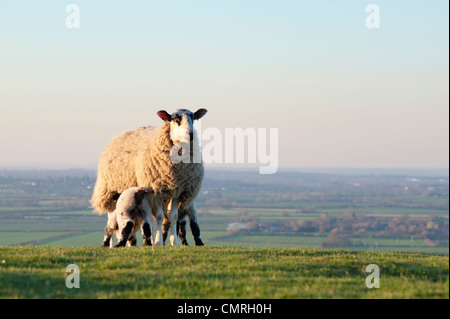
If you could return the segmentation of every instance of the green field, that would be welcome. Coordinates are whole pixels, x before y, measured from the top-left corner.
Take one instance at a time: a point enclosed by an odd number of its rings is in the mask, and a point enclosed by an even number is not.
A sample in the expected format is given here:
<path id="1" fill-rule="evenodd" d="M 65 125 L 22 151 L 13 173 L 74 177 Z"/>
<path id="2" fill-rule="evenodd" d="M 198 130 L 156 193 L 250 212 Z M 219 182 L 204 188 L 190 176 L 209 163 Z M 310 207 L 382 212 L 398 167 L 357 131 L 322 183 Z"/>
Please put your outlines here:
<path id="1" fill-rule="evenodd" d="M 68 247 L 93 246 L 99 246 L 103 238 L 103 230 L 106 224 L 107 216 L 94 214 L 89 210 L 80 210 L 76 211 L 35 213 L 26 215 L 22 218 L 3 218 L 0 225 L 0 245 L 44 245 Z M 199 216 L 202 233 L 202 238 L 207 246 L 229 246 L 245 248 L 317 248 L 326 236 L 318 234 L 314 236 L 307 236 L 278 233 L 242 234 L 228 234 L 226 230 L 227 225 L 233 222 L 236 216 L 244 214 L 248 216 L 258 216 L 261 222 L 293 219 L 304 220 L 312 220 L 311 214 L 295 214 L 291 212 L 289 217 L 280 217 L 280 212 L 275 210 L 253 209 L 247 209 L 211 210 L 209 214 Z M 354 243 L 354 246 L 343 246 L 338 248 L 357 250 L 405 252 L 413 252 L 443 254 L 449 255 L 448 241 L 444 241 L 437 247 L 431 247 L 421 238 L 401 239 L 369 238 L 351 238 Z M 188 226 L 187 239 L 193 245 L 194 241 Z M 141 245 L 141 240 L 138 240 L 138 245 Z M 137 236 L 140 238 L 140 231 Z"/>
<path id="2" fill-rule="evenodd" d="M 32 243 L 36 244 L 42 241 L 49 240 L 53 240 L 59 237 L 68 234 L 64 232 L 0 232 L 0 242 L 4 245 L 15 245 L 34 242 Z"/>
<path id="3" fill-rule="evenodd" d="M 73 248 L 23 246 L 19 247 L 0 247 L 0 298 L 210 298 L 266 298 L 270 299 L 289 298 L 449 298 L 449 256 L 378 252 L 360 252 L 344 250 L 292 249 L 277 249 L 273 248 L 253 249 L 226 247 L 142 247 L 115 249 L 95 247 L 81 247 Z M 377 264 L 380 270 L 380 288 L 367 289 L 365 267 L 370 264 Z M 80 288 L 66 288 L 66 267 L 70 264 L 76 264 L 80 270 Z"/>

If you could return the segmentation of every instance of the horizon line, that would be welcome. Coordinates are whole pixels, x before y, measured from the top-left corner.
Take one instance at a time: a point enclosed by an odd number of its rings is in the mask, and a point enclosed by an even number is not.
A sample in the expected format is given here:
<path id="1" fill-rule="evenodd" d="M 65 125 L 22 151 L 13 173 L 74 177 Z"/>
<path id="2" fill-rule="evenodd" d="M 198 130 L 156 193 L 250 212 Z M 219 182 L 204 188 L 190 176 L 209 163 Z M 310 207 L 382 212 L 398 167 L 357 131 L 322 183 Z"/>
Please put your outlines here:
<path id="1" fill-rule="evenodd" d="M 327 166 L 319 167 L 284 166 L 278 168 L 277 172 L 268 176 L 280 173 L 287 173 L 291 172 L 300 173 L 335 174 L 339 173 L 345 175 L 357 174 L 384 175 L 395 174 L 393 175 L 412 174 L 418 174 L 424 176 L 449 176 L 449 167 L 383 167 L 325 167 Z M 76 166 L 64 164 L 30 164 L 28 165 L 0 165 L 0 171 L 97 171 L 97 166 L 88 165 Z M 204 169 L 211 171 L 219 171 L 254 172 L 258 172 L 258 167 L 221 166 L 215 165 L 210 165 L 206 164 Z"/>

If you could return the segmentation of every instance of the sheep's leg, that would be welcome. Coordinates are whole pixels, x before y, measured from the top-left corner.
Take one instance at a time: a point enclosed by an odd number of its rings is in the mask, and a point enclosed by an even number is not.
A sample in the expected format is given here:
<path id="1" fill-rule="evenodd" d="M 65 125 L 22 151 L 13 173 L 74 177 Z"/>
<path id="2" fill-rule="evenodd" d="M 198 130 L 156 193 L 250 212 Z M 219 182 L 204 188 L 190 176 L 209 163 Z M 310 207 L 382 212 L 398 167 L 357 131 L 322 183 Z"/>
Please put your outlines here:
<path id="1" fill-rule="evenodd" d="M 204 244 L 200 236 L 200 230 L 199 225 L 197 220 L 190 220 L 190 225 L 191 231 L 194 237 L 194 239 L 196 246 L 204 246 Z"/>
<path id="2" fill-rule="evenodd" d="M 154 215 L 156 214 L 156 210 L 153 210 L 152 208 L 152 214 L 150 218 L 150 222 L 151 236 L 151 244 L 154 245 L 155 245 L 155 243 L 156 223 Z"/>
<path id="3" fill-rule="evenodd" d="M 180 244 L 178 240 L 177 226 L 178 214 L 178 208 L 179 200 L 177 199 L 172 199 L 169 205 L 170 210 L 168 206 L 170 225 L 171 234 L 170 239 L 170 245 L 173 246 L 179 246 Z"/>
<path id="4" fill-rule="evenodd" d="M 164 246 L 167 238 L 170 227 L 170 222 L 169 218 L 164 218 L 163 225 L 162 224 L 163 229 L 162 231 L 163 241 Z"/>
<path id="5" fill-rule="evenodd" d="M 198 215 L 195 203 L 192 203 L 191 207 L 188 210 L 188 214 L 190 221 L 190 226 L 192 234 L 193 235 L 196 246 L 204 246 L 204 244 L 201 238 L 200 233 L 200 229 L 198 221 Z"/>
<path id="6" fill-rule="evenodd" d="M 177 232 L 178 232 L 181 243 L 181 245 L 186 245 L 187 247 L 188 243 L 186 237 L 186 218 L 185 218 L 180 222 L 179 220 L 177 223 Z"/>
<path id="7" fill-rule="evenodd" d="M 156 221 L 157 227 L 155 235 L 155 245 L 158 246 L 163 245 L 163 229 L 164 211 L 163 213 L 162 205 L 159 205 L 156 210 L 155 216 L 154 217 Z"/>
<path id="8" fill-rule="evenodd" d="M 121 228 L 120 234 L 120 238 L 118 238 L 118 244 L 117 244 L 113 247 L 124 247 L 130 235 L 134 225 L 135 224 L 131 221 L 127 221 L 125 227 Z"/>

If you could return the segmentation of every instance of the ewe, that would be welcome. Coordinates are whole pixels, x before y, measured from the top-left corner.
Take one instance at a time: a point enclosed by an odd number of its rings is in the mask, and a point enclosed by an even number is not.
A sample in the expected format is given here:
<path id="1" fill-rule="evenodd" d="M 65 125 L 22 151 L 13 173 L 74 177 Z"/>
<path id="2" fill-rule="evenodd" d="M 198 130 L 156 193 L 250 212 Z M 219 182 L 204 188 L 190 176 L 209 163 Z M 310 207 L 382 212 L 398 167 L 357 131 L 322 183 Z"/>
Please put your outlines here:
<path id="1" fill-rule="evenodd" d="M 98 174 L 91 202 L 94 209 L 100 213 L 108 212 L 112 213 L 115 209 L 117 200 L 121 193 L 132 187 L 150 187 L 155 191 L 151 207 L 156 217 L 157 225 L 155 244 L 162 245 L 163 241 L 161 232 L 163 219 L 162 214 L 162 205 L 166 205 L 164 194 L 170 198 L 167 205 L 168 220 L 165 224 L 170 223 L 171 234 L 170 241 L 172 246 L 179 245 L 177 229 L 178 209 L 182 212 L 180 216 L 185 214 L 189 216 L 196 245 L 203 245 L 198 224 L 197 211 L 194 204 L 202 183 L 204 171 L 198 138 L 192 123 L 206 115 L 207 109 L 199 109 L 194 113 L 185 109 L 181 109 L 172 114 L 162 111 L 157 112 L 158 116 L 164 121 L 159 130 L 148 126 L 123 133 L 113 138 L 103 151 L 99 159 Z"/>

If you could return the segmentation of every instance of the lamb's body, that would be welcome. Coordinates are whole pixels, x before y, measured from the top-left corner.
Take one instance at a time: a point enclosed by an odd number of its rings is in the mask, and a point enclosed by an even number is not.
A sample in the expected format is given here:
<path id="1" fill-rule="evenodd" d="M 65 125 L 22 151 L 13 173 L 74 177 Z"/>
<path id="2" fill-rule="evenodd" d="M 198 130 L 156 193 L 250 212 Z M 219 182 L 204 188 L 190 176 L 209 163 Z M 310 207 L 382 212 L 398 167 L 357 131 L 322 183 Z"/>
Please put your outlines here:
<path id="1" fill-rule="evenodd" d="M 124 247 L 127 241 L 128 241 L 131 247 L 136 245 L 136 232 L 140 229 L 142 229 L 143 239 L 143 245 L 151 245 L 151 237 L 150 218 L 151 214 L 150 199 L 153 195 L 153 190 L 150 188 L 134 187 L 126 190 L 121 194 L 117 201 L 116 209 L 112 213 L 108 214 L 108 221 L 105 230 L 105 235 L 102 246 L 107 247 L 113 245 L 112 236 L 115 230 L 118 243 L 115 247 Z"/>
<path id="2" fill-rule="evenodd" d="M 172 199 L 169 210 L 175 218 L 169 218 L 172 225 L 176 222 L 179 208 L 189 211 L 201 187 L 204 171 L 202 162 L 196 163 L 192 161 L 188 163 L 183 162 L 173 163 L 171 156 L 174 150 L 173 132 L 178 128 L 170 120 L 163 123 L 160 128 L 154 128 L 147 126 L 123 133 L 113 138 L 105 148 L 99 159 L 98 174 L 96 183 L 91 201 L 93 208 L 100 213 L 115 211 L 118 196 L 127 189 L 133 187 L 148 187 L 154 189 L 155 195 L 150 203 L 153 210 L 159 209 L 167 196 Z M 197 135 L 191 131 L 191 159 L 193 152 L 200 152 Z M 177 237 L 174 242 L 178 243 Z"/>

